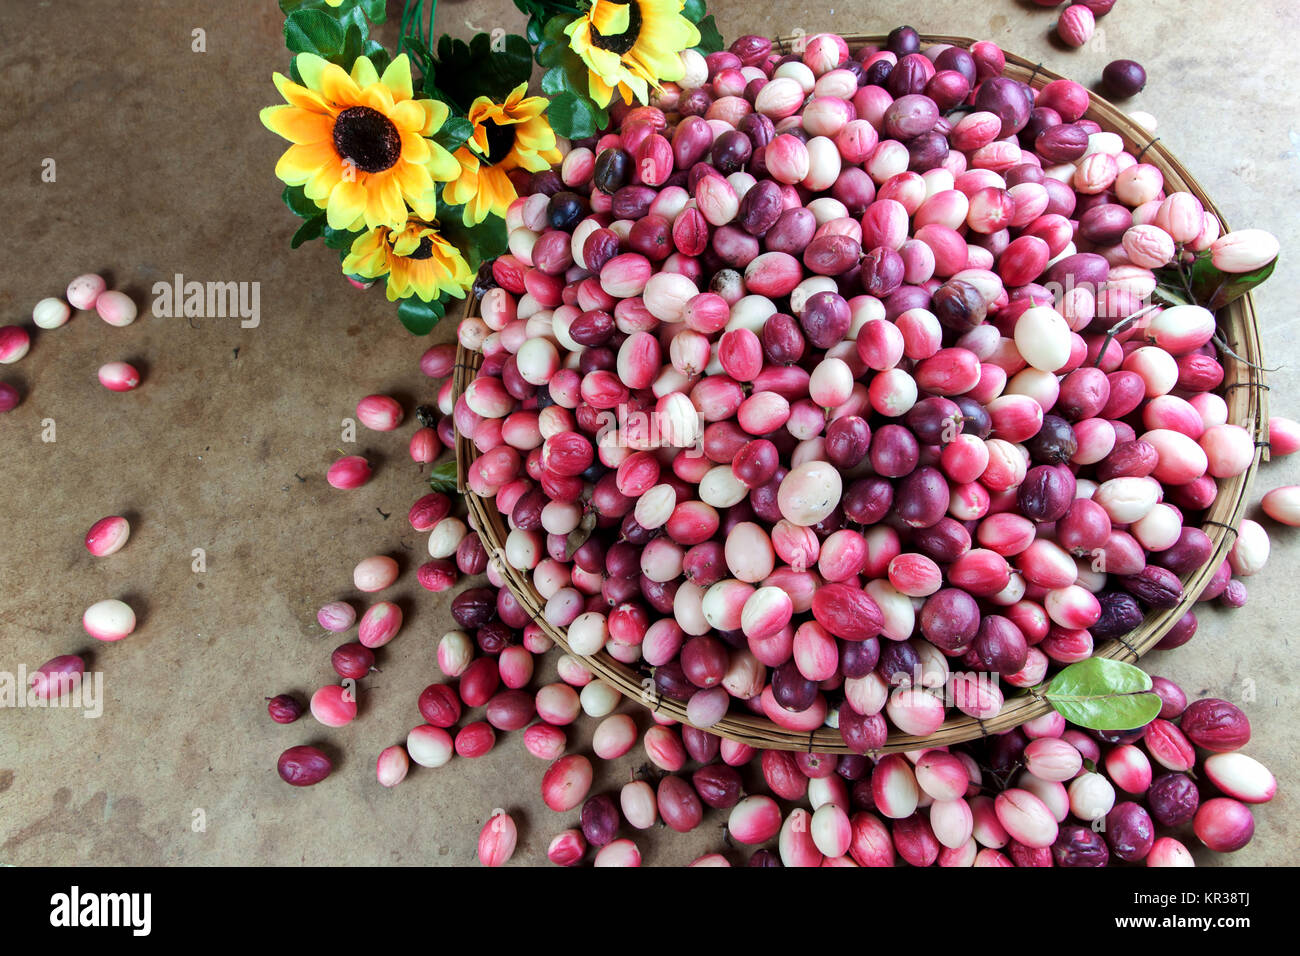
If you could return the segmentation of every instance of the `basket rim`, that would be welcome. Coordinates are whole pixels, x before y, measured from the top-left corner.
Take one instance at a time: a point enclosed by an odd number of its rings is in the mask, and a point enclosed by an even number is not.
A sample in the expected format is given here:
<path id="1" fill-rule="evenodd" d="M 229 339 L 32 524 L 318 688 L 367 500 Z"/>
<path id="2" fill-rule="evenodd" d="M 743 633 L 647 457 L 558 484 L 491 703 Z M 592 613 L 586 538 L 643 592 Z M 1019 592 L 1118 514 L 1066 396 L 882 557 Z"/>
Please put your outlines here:
<path id="1" fill-rule="evenodd" d="M 1183 597 L 1175 607 L 1147 615 L 1134 631 L 1094 648 L 1093 656 L 1136 662 L 1155 646 L 1183 615 L 1192 608 L 1227 553 L 1247 505 L 1249 489 L 1260 464 L 1268 455 L 1268 398 L 1259 328 L 1252 296 L 1245 295 L 1219 310 L 1215 319 L 1230 348 L 1247 361 L 1222 356 L 1226 377 L 1217 390 L 1227 402 L 1230 422 L 1243 426 L 1255 436 L 1255 455 L 1246 473 L 1217 481 L 1218 492 L 1201 525 L 1214 544 L 1209 561 L 1183 578 Z M 572 655 L 563 630 L 547 623 L 543 614 L 545 603 L 528 578 L 504 561 L 505 524 L 494 503 L 471 492 L 465 483 L 466 470 L 478 453 L 472 441 L 457 432 L 458 486 L 492 561 L 525 610 L 556 644 L 621 693 L 656 713 L 689 725 L 685 705 L 657 693 L 647 677 L 601 650 L 594 656 Z M 924 738 L 891 731 L 885 745 L 867 756 L 959 743 L 1010 730 L 1051 710 L 1050 704 L 1029 689 L 1007 698 L 1000 713 L 987 721 L 963 715 L 949 716 L 937 731 Z M 1225 219 L 1199 182 L 1161 142 L 1101 96 L 1088 89 L 1089 106 L 1084 115 L 1123 137 L 1125 148 L 1162 171 L 1167 189 L 1191 191 L 1228 231 Z M 786 730 L 762 715 L 729 712 L 721 721 L 701 730 L 760 749 L 852 754 L 835 728 L 823 726 L 811 731 Z M 1008 75 L 1039 87 L 1064 77 L 1014 53 L 1005 51 Z M 483 358 L 459 344 L 453 384 L 453 398 L 461 395 Z M 951 44 L 968 48 L 976 40 L 958 36 L 922 34 L 922 45 Z M 843 39 L 853 44 L 885 42 L 883 34 L 846 34 Z M 465 317 L 477 314 L 478 296 L 467 296 Z M 796 37 L 781 37 L 774 43 L 792 43 Z"/>

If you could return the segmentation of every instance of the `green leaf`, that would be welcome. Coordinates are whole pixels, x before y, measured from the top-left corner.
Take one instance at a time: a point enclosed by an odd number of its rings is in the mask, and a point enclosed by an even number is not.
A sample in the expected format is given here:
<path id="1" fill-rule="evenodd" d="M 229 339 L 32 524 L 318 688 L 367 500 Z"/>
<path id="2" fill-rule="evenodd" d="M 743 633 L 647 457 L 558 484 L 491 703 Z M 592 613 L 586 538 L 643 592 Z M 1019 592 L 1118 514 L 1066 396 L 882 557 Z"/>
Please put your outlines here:
<path id="1" fill-rule="evenodd" d="M 346 30 L 350 26 L 356 25 L 365 37 L 369 37 L 369 25 L 362 11 L 354 6 L 350 7 L 345 5 L 333 9 L 332 14 Z"/>
<path id="2" fill-rule="evenodd" d="M 472 134 L 474 129 L 473 125 L 467 118 L 460 116 L 449 116 L 441 128 L 433 137 L 434 141 L 452 153 L 465 143 Z"/>
<path id="3" fill-rule="evenodd" d="M 705 3 L 701 0 L 686 0 L 682 13 L 685 17 L 693 23 L 699 23 L 706 13 Z"/>
<path id="4" fill-rule="evenodd" d="M 426 303 L 414 295 L 401 300 L 398 307 L 398 316 L 403 325 L 414 335 L 427 335 L 435 326 L 445 313 L 445 309 L 440 300 Z"/>
<path id="5" fill-rule="evenodd" d="M 540 41 L 536 45 L 536 59 L 540 66 L 549 67 L 558 65 L 567 53 L 571 53 L 569 38 L 563 31 L 573 19 L 570 15 L 556 15 L 547 20 L 541 31 Z"/>
<path id="6" fill-rule="evenodd" d="M 386 17 L 386 0 L 351 0 L 337 8 L 328 6 L 324 0 L 279 0 L 279 7 L 286 15 L 303 9 L 317 9 L 346 23 L 351 15 L 364 13 L 374 24 L 384 23 Z"/>
<path id="7" fill-rule="evenodd" d="M 429 64 L 433 61 L 433 54 L 423 40 L 418 37 L 412 35 L 405 38 L 404 47 L 416 64 L 427 73 L 429 68 Z"/>
<path id="8" fill-rule="evenodd" d="M 365 36 L 359 27 L 354 23 L 347 26 L 344 42 L 341 52 L 337 56 L 334 61 L 345 69 L 350 69 L 351 65 L 364 53 Z"/>
<path id="9" fill-rule="evenodd" d="M 457 468 L 455 458 L 438 464 L 432 468 L 429 478 L 431 490 L 447 494 L 457 493 Z"/>
<path id="10" fill-rule="evenodd" d="M 470 227 L 465 226 L 462 219 L 463 207 L 440 207 L 438 215 L 439 233 L 460 250 L 471 270 L 476 272 L 481 264 L 504 253 L 507 247 L 507 239 L 504 220 L 496 216 L 490 216 L 481 223 Z"/>
<path id="11" fill-rule="evenodd" d="M 557 66 L 548 70 L 543 76 L 541 82 L 541 90 L 549 96 L 556 96 L 565 92 L 577 92 L 571 84 L 569 74 L 564 66 Z"/>
<path id="12" fill-rule="evenodd" d="M 701 36 L 701 41 L 694 49 L 704 54 L 721 51 L 724 47 L 724 42 L 721 34 L 716 26 L 713 15 L 708 15 L 697 23 L 697 27 Z"/>
<path id="13" fill-rule="evenodd" d="M 315 54 L 327 59 L 337 56 L 340 52 L 344 41 L 344 29 L 335 18 L 319 10 L 303 9 L 294 12 L 285 20 L 284 31 L 285 43 L 290 51 L 296 53 L 306 52 Z"/>
<path id="14" fill-rule="evenodd" d="M 1164 269 L 1155 270 L 1158 282 L 1153 295 L 1161 304 L 1172 306 L 1193 304 L 1188 297 L 1175 270 L 1171 274 L 1161 275 L 1169 270 Z"/>
<path id="15" fill-rule="evenodd" d="M 555 132 L 569 139 L 582 139 L 594 135 L 608 124 L 608 113 L 599 107 L 589 98 L 570 91 L 560 94 L 552 99 L 546 114 Z"/>
<path id="16" fill-rule="evenodd" d="M 323 212 L 315 217 L 304 221 L 292 237 L 290 242 L 291 248 L 296 249 L 306 242 L 321 237 L 326 223 L 326 218 Z"/>
<path id="17" fill-rule="evenodd" d="M 366 15 L 373 23 L 378 24 L 384 23 L 386 19 L 386 0 L 359 0 L 359 4 Z"/>
<path id="18" fill-rule="evenodd" d="M 1198 255 L 1191 271 L 1191 282 L 1192 292 L 1198 303 L 1213 311 L 1244 295 L 1270 277 L 1276 265 L 1276 257 L 1264 266 L 1249 273 L 1225 273 L 1214 266 L 1208 251 Z"/>
<path id="19" fill-rule="evenodd" d="M 371 61 L 377 73 L 382 75 L 391 62 L 391 56 L 387 48 L 372 38 L 365 42 L 364 53 Z"/>
<path id="20" fill-rule="evenodd" d="M 360 231 L 337 230 L 330 228 L 327 224 L 322 235 L 326 246 L 333 249 L 349 252 L 353 243 L 361 233 Z"/>
<path id="21" fill-rule="evenodd" d="M 489 67 L 488 80 L 497 82 L 501 99 L 522 83 L 526 83 L 530 80 L 532 71 L 532 47 L 524 37 L 514 34 L 507 34 L 500 42 L 501 49 L 492 49 L 492 39 L 486 34 L 480 34 L 475 37 L 472 49 L 481 46 Z"/>
<path id="22" fill-rule="evenodd" d="M 1248 273 L 1225 273 L 1214 266 L 1210 252 L 1206 250 L 1196 254 L 1195 260 L 1182 271 L 1175 264 L 1155 270 L 1158 282 L 1156 295 L 1169 305 L 1197 304 L 1214 311 L 1251 291 L 1271 276 L 1276 264 L 1276 258 L 1261 268 Z"/>
<path id="23" fill-rule="evenodd" d="M 598 522 L 598 513 L 594 509 L 584 513 L 579 526 L 566 536 L 565 556 L 567 560 L 571 559 L 576 552 L 591 536 Z"/>
<path id="24" fill-rule="evenodd" d="M 1041 693 L 1053 707 L 1070 722 L 1082 727 L 1098 730 L 1129 730 L 1144 726 L 1158 715 L 1162 706 L 1161 698 L 1150 691 L 1152 684 L 1151 677 L 1134 665 L 1098 656 L 1069 665 L 1057 674 Z"/>
<path id="25" fill-rule="evenodd" d="M 499 37 L 496 43 L 487 33 L 478 33 L 468 44 L 445 35 L 440 38 L 437 51 L 437 63 L 430 70 L 436 77 L 436 85 L 450 102 L 465 112 L 476 97 L 484 95 L 499 102 L 521 84 L 527 83 L 531 75 L 532 63 L 532 49 L 523 37 L 512 34 Z M 431 78 L 426 77 L 426 93 Z"/>
<path id="26" fill-rule="evenodd" d="M 314 218 L 324 211 L 313 201 L 307 198 L 303 186 L 286 186 L 282 193 L 282 198 L 286 205 L 295 215 L 305 219 Z"/>

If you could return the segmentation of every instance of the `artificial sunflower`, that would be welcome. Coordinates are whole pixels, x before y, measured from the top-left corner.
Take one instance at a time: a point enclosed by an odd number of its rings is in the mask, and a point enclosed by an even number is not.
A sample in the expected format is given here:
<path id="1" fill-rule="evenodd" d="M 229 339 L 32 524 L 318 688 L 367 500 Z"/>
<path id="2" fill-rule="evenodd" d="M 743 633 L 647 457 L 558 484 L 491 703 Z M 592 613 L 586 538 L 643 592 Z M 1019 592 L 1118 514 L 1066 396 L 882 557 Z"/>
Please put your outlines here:
<path id="1" fill-rule="evenodd" d="M 456 151 L 455 157 L 460 167 L 460 175 L 443 189 L 444 203 L 463 206 L 463 221 L 467 226 L 479 223 L 492 214 L 504 217 L 509 206 L 518 196 L 507 174 L 511 169 L 521 168 L 530 172 L 544 171 L 562 159 L 553 130 L 543 114 L 549 102 L 543 97 L 525 97 L 527 83 L 521 83 L 499 105 L 484 95 L 475 99 L 467 114 L 475 129 L 467 144 Z"/>
<path id="2" fill-rule="evenodd" d="M 460 174 L 460 166 L 448 151 L 428 138 L 439 130 L 450 112 L 445 103 L 414 97 L 409 60 L 404 54 L 396 58 L 380 77 L 368 57 L 358 57 L 350 73 L 314 54 L 299 53 L 295 61 L 305 87 L 277 73 L 272 78 L 288 104 L 264 108 L 259 115 L 265 126 L 293 143 L 276 164 L 276 175 L 288 185 L 303 185 L 306 196 L 326 211 L 329 227 L 339 230 L 374 229 L 382 225 L 398 231 L 405 227 L 409 205 L 419 216 L 431 220 L 436 209 L 436 182 L 446 182 Z"/>
<path id="3" fill-rule="evenodd" d="M 342 263 L 344 273 L 371 279 L 387 276 L 387 298 L 392 301 L 414 295 L 426 302 L 434 301 L 445 293 L 464 299 L 466 289 L 473 283 L 474 274 L 458 249 L 439 234 L 437 223 L 411 218 L 400 231 L 380 226 L 365 233 L 354 240 L 349 254 Z"/>
<path id="4" fill-rule="evenodd" d="M 683 15 L 684 0 L 594 0 L 589 11 L 569 24 L 564 31 L 570 38 L 570 46 L 588 67 L 590 96 L 600 107 L 607 106 L 616 90 L 628 105 L 635 99 L 643 103 L 648 102 L 649 88 L 660 89 L 660 81 L 679 81 L 685 73 L 679 53 L 701 43 L 698 28 Z"/>

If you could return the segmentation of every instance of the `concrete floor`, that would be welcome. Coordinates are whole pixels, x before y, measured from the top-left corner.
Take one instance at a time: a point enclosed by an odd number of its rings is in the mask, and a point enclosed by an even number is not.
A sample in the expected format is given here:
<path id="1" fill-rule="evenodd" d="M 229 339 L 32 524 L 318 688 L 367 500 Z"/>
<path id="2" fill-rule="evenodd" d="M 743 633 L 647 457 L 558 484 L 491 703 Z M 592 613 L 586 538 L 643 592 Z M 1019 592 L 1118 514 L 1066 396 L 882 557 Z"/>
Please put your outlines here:
<path id="1" fill-rule="evenodd" d="M 460 864 L 472 861 L 479 827 L 495 807 L 510 809 L 521 825 L 516 864 L 544 863 L 546 843 L 577 816 L 554 817 L 537 797 L 542 766 L 509 734 L 488 757 L 431 771 L 418 768 L 393 792 L 374 783 L 374 757 L 419 721 L 414 698 L 437 674 L 432 648 L 451 621 L 445 605 L 413 581 L 425 544 L 403 517 L 422 484 L 404 449 L 408 433 L 364 434 L 348 449 L 379 463 L 372 483 L 348 494 L 327 487 L 323 474 L 341 446 L 340 423 L 363 394 L 387 391 L 412 406 L 434 394 L 416 363 L 427 342 L 410 338 L 377 288 L 362 295 L 339 280 L 337 258 L 322 247 L 289 253 L 295 221 L 281 206 L 272 167 L 284 145 L 257 122 L 257 108 L 278 101 L 269 74 L 287 66 L 278 7 L 270 0 L 117 4 L 93 0 L 5 0 L 0 18 L 0 168 L 6 169 L 0 323 L 28 322 L 32 305 L 84 271 L 99 271 L 146 304 L 157 280 L 260 282 L 261 325 L 244 330 L 235 319 L 142 318 L 124 331 L 81 313 L 65 328 L 36 335 L 30 356 L 0 373 L 24 392 L 23 406 L 0 419 L 4 538 L 0 551 L 0 671 L 36 666 L 56 654 L 90 651 L 90 669 L 103 672 L 103 716 L 89 720 L 72 710 L 0 710 L 0 862 L 19 864 Z M 1089 83 L 1113 57 L 1142 59 L 1151 84 L 1131 105 L 1158 116 L 1161 137 L 1202 181 L 1233 225 L 1271 229 L 1288 251 L 1300 247 L 1300 118 L 1279 79 L 1292 73 L 1300 11 L 1288 0 L 1262 0 L 1229 10 L 1216 0 L 1121 2 L 1086 49 L 1070 52 L 1048 38 L 1056 15 L 1024 0 L 814 3 L 717 0 L 710 6 L 726 35 L 886 31 L 904 20 L 923 30 L 988 38 Z M 1299 602 L 1296 532 L 1276 530 L 1272 563 L 1250 583 L 1251 605 L 1233 615 L 1210 610 L 1190 646 L 1149 658 L 1150 670 L 1177 680 L 1191 693 L 1243 701 L 1255 729 L 1249 751 L 1274 769 L 1283 789 L 1260 813 L 1253 844 L 1214 865 L 1292 863 L 1299 840 L 1294 819 L 1296 686 L 1289 642 Z M 334 677 L 314 609 L 327 600 L 356 597 L 349 574 L 356 560 L 376 552 L 396 555 L 405 571 L 394 589 L 408 622 L 361 693 L 362 719 L 333 732 L 308 719 L 285 728 L 267 720 L 262 698 L 288 690 L 304 695 Z M 1300 272 L 1289 251 L 1257 297 L 1272 374 L 1274 413 L 1297 415 Z M 327 785 L 294 791 L 274 775 L 275 757 L 288 745 L 322 741 L 340 759 Z M 661 829 L 637 837 L 647 864 L 680 864 L 723 846 L 721 813 L 686 838 Z M 125 597 L 141 616 L 138 632 L 118 645 L 97 645 L 80 630 L 79 612 L 103 597 Z M 507 0 L 442 3 L 439 28 L 464 36 L 481 29 L 522 29 L 522 17 Z M 92 521 L 112 512 L 130 516 L 134 533 L 124 552 L 107 559 L 89 558 L 80 541 Z M 108 394 L 94 380 L 100 363 L 134 360 L 146 380 L 134 394 Z M 621 785 L 644 759 L 640 750 L 598 772 L 596 791 Z M 1300 481 L 1300 460 L 1266 467 L 1255 491 Z M 584 721 L 569 736 L 584 747 L 592 728 Z M 205 30 L 206 53 L 191 50 L 194 29 Z M 195 548 L 205 551 L 206 571 L 193 570 Z M 56 181 L 41 178 L 52 158 Z"/>

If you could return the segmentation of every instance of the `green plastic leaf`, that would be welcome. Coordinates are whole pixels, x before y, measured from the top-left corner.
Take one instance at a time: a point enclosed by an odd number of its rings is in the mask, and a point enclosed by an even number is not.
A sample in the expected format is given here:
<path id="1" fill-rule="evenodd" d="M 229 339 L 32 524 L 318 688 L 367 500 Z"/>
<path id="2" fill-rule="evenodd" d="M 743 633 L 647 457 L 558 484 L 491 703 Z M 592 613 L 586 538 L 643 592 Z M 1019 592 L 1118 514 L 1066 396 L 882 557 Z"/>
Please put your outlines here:
<path id="1" fill-rule="evenodd" d="M 437 464 L 432 468 L 429 478 L 431 490 L 447 494 L 456 493 L 457 489 L 457 468 L 455 458 Z"/>
<path id="2" fill-rule="evenodd" d="M 466 227 L 462 218 L 463 206 L 450 207 L 440 207 L 438 214 L 439 231 L 442 236 L 460 250 L 471 270 L 475 272 L 483 262 L 497 257 L 506 251 L 507 239 L 504 220 L 496 216 L 490 216 L 476 226 Z"/>
<path id="3" fill-rule="evenodd" d="M 305 196 L 304 186 L 286 186 L 282 192 L 282 198 L 286 205 L 295 215 L 305 219 L 310 219 L 322 214 L 323 210 L 313 201 Z"/>
<path id="4" fill-rule="evenodd" d="M 279 0 L 279 6 L 282 12 L 287 15 L 301 9 L 318 9 L 324 5 L 324 0 Z"/>
<path id="5" fill-rule="evenodd" d="M 559 57 L 556 64 L 543 75 L 541 86 L 544 93 L 553 97 L 565 92 L 570 92 L 589 99 L 590 81 L 589 71 L 581 58 L 566 48 Z"/>
<path id="6" fill-rule="evenodd" d="M 1151 691 L 1152 678 L 1139 668 L 1129 663 L 1098 657 L 1094 657 L 1069 665 L 1058 673 L 1039 693 L 1072 724 L 1094 730 L 1128 730 L 1144 726 L 1158 715 L 1162 706 L 1161 698 Z"/>
<path id="7" fill-rule="evenodd" d="M 495 48 L 492 39 L 486 34 L 479 33 L 471 42 L 471 51 L 484 58 L 488 67 L 485 78 L 490 88 L 495 85 L 501 99 L 522 83 L 530 81 L 532 70 L 532 47 L 525 38 L 516 34 L 508 34 L 498 40 Z"/>
<path id="8" fill-rule="evenodd" d="M 444 35 L 438 43 L 437 62 L 431 67 L 430 75 L 436 78 L 436 85 L 450 102 L 464 113 L 478 96 L 485 96 L 500 102 L 513 90 L 530 79 L 532 67 L 532 48 L 524 38 L 513 34 L 498 36 L 495 40 L 486 33 L 479 33 L 467 44 Z M 428 92 L 429 77 L 425 79 Z"/>
<path id="9" fill-rule="evenodd" d="M 290 241 L 291 248 L 295 249 L 307 242 L 321 237 L 326 223 L 326 218 L 323 212 L 315 217 L 304 221 L 293 235 Z"/>
<path id="10" fill-rule="evenodd" d="M 536 51 L 537 62 L 544 67 L 557 66 L 571 51 L 569 38 L 563 31 L 573 19 L 571 15 L 556 15 L 546 21 Z"/>
<path id="11" fill-rule="evenodd" d="M 329 248 L 348 252 L 356 238 L 361 235 L 360 231 L 337 230 L 331 228 L 327 225 L 322 234 L 325 244 Z"/>
<path id="12" fill-rule="evenodd" d="M 428 335 L 446 312 L 440 300 L 426 303 L 415 295 L 401 300 L 398 309 L 398 316 L 403 325 L 414 335 Z"/>
<path id="13" fill-rule="evenodd" d="M 557 66 L 548 70 L 543 76 L 541 82 L 541 89 L 547 96 L 556 96 L 562 93 L 575 91 L 570 83 L 568 71 L 562 66 Z"/>
<path id="14" fill-rule="evenodd" d="M 378 24 L 384 23 L 386 19 L 386 0 L 359 0 L 359 5 L 371 22 Z"/>
<path id="15" fill-rule="evenodd" d="M 697 28 L 701 36 L 701 41 L 694 49 L 705 54 L 721 51 L 724 47 L 724 42 L 722 36 L 715 23 L 713 15 L 708 15 L 697 23 Z"/>
<path id="16" fill-rule="evenodd" d="M 707 11 L 703 0 L 686 0 L 682 13 L 685 17 L 693 23 L 699 23 Z"/>
<path id="17" fill-rule="evenodd" d="M 430 64 L 433 60 L 433 54 L 423 40 L 412 35 L 404 38 L 404 49 L 421 69 L 427 72 Z"/>
<path id="18" fill-rule="evenodd" d="M 444 123 L 440 130 L 433 136 L 434 141 L 452 153 L 465 143 L 473 133 L 474 126 L 467 118 L 459 116 L 450 116 Z"/>
<path id="19" fill-rule="evenodd" d="M 293 53 L 313 53 L 327 59 L 337 56 L 341 51 L 344 41 L 344 28 L 335 18 L 319 10 L 303 9 L 290 14 L 284 25 L 285 46 Z"/>
<path id="20" fill-rule="evenodd" d="M 346 69 L 350 69 L 353 63 L 364 53 L 365 39 L 362 29 L 354 23 L 347 26 L 343 46 L 339 54 L 335 57 L 334 62 Z"/>
<path id="21" fill-rule="evenodd" d="M 593 136 L 608 124 L 608 113 L 587 97 L 570 91 L 559 94 L 553 98 L 547 110 L 547 116 L 554 130 L 560 135 L 572 140 Z"/>
<path id="22" fill-rule="evenodd" d="M 391 56 L 387 48 L 372 38 L 365 42 L 364 53 L 371 61 L 377 73 L 382 75 L 391 62 Z"/>

